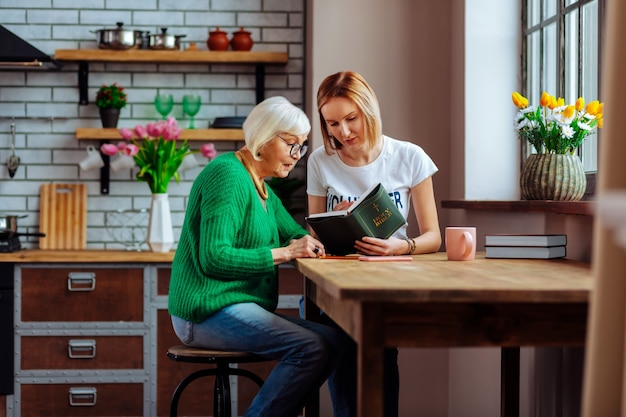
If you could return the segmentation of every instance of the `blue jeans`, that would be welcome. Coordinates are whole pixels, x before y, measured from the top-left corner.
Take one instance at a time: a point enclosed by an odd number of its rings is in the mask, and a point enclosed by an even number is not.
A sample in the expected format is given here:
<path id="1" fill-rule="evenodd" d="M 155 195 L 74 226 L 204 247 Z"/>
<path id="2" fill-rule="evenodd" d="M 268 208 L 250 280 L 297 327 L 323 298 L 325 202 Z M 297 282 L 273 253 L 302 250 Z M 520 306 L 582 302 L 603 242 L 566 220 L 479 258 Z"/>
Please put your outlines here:
<path id="1" fill-rule="evenodd" d="M 246 412 L 244 417 L 293 417 L 298 415 L 310 394 L 320 387 L 334 368 L 343 360 L 346 352 L 346 340 L 339 330 L 322 324 L 270 312 L 253 303 L 242 303 L 228 306 L 208 317 L 202 323 L 195 323 L 173 316 L 172 321 L 175 332 L 184 345 L 214 349 L 251 352 L 278 361 Z"/>

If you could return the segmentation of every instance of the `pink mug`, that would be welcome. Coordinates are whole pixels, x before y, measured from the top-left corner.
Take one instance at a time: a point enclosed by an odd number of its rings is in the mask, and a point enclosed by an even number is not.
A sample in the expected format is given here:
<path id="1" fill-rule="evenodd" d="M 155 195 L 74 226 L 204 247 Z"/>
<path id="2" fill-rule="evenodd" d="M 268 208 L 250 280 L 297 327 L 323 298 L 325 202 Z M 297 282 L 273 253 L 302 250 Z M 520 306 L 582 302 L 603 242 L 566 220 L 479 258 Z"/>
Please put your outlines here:
<path id="1" fill-rule="evenodd" d="M 449 260 L 456 261 L 464 261 L 473 260 L 475 256 L 476 246 L 476 227 L 446 227 L 445 232 L 445 238 L 446 252 Z"/>

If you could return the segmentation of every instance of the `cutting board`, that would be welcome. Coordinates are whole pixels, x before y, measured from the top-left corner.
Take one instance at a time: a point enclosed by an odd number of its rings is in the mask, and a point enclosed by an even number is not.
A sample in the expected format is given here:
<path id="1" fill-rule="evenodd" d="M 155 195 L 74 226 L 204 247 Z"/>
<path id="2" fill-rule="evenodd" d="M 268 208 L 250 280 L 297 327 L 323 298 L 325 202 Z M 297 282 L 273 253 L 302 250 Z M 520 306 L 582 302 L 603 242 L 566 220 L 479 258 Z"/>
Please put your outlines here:
<path id="1" fill-rule="evenodd" d="M 40 249 L 86 249 L 87 195 L 87 186 L 83 184 L 42 184 L 40 188 L 40 232 L 47 235 L 39 239 L 39 245 Z"/>

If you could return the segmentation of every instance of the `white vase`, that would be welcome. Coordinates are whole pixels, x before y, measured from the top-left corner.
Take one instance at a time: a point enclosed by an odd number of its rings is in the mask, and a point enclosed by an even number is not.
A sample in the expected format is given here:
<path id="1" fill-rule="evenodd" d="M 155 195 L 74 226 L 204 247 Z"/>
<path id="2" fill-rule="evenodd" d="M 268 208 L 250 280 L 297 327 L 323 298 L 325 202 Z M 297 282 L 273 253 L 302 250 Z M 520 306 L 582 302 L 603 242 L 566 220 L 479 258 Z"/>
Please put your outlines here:
<path id="1" fill-rule="evenodd" d="M 150 248 L 154 252 L 169 252 L 174 242 L 169 200 L 167 193 L 154 193 L 152 196 L 148 229 L 147 242 Z"/>

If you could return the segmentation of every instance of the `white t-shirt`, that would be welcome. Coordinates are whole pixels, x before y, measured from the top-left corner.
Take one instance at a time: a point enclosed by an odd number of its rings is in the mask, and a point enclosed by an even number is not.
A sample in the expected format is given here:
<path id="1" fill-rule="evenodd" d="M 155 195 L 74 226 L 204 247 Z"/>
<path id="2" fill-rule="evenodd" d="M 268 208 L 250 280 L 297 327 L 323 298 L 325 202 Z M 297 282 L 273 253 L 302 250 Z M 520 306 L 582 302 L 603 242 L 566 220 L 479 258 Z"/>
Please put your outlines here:
<path id="1" fill-rule="evenodd" d="M 381 153 L 372 163 L 364 166 L 355 167 L 346 165 L 339 157 L 337 153 L 330 155 L 326 154 L 323 146 L 314 150 L 308 159 L 307 166 L 307 194 L 312 196 L 327 197 L 326 211 L 331 211 L 342 200 L 353 201 L 370 187 L 380 181 L 406 220 L 409 214 L 411 199 L 409 190 L 437 172 L 438 168 L 422 148 L 415 144 L 383 136 L 383 145 Z M 393 236 L 400 238 L 406 237 L 407 224 L 396 231 Z"/>

